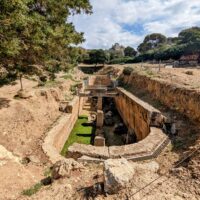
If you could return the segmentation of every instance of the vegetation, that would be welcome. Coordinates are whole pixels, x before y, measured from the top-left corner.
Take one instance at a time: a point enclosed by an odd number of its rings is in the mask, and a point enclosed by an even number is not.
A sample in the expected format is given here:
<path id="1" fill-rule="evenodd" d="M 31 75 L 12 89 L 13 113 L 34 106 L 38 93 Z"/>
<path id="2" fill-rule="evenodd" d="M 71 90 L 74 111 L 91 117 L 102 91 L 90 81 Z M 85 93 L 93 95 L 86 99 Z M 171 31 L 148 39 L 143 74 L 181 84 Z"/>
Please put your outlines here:
<path id="1" fill-rule="evenodd" d="M 135 49 L 129 46 L 124 49 L 124 53 L 126 57 L 132 57 L 136 56 L 137 52 Z"/>
<path id="2" fill-rule="evenodd" d="M 70 91 L 71 91 L 73 95 L 75 95 L 78 87 L 79 87 L 79 85 L 81 84 L 77 83 L 70 86 Z"/>
<path id="3" fill-rule="evenodd" d="M 86 57 L 85 63 L 92 64 L 96 64 L 94 65 L 100 64 L 104 64 L 108 61 L 108 57 L 105 51 L 101 49 L 97 49 L 99 50 L 92 50 L 88 52 L 88 57 Z"/>
<path id="4" fill-rule="evenodd" d="M 85 124 L 88 122 L 88 117 L 86 116 L 80 116 L 77 121 L 70 135 L 63 148 L 61 152 L 61 155 L 65 156 L 68 150 L 69 146 L 76 142 L 76 143 L 87 144 L 91 144 L 91 139 L 93 132 L 93 126 L 89 124 Z"/>
<path id="5" fill-rule="evenodd" d="M 167 38 L 163 35 L 158 33 L 154 33 L 150 35 L 147 35 L 144 39 L 143 43 L 142 43 L 138 46 L 138 50 L 140 53 L 144 53 L 150 50 L 161 47 L 164 44 L 166 44 Z"/>
<path id="6" fill-rule="evenodd" d="M 167 38 L 167 37 L 163 35 L 158 33 L 154 33 L 146 36 L 141 44 L 137 47 L 138 52 L 133 48 L 129 46 L 125 48 L 117 43 L 117 44 L 113 45 L 110 49 L 105 51 L 101 50 L 101 54 L 104 55 L 103 62 L 98 62 L 101 63 L 115 64 L 134 63 L 155 60 L 155 61 L 166 60 L 176 60 L 180 59 L 182 55 L 200 54 L 200 27 L 193 27 L 188 29 L 184 30 L 179 33 L 178 37 L 171 37 Z M 90 50 L 88 54 L 85 58 L 87 58 L 86 63 L 95 64 L 97 63 L 94 55 L 90 57 L 91 53 L 97 52 L 99 50 Z M 98 54 L 97 57 L 98 59 Z"/>
<path id="7" fill-rule="evenodd" d="M 129 67 L 125 67 L 123 70 L 123 74 L 128 76 L 131 75 L 132 71 L 133 73 L 133 68 Z"/>
<path id="8" fill-rule="evenodd" d="M 43 184 L 41 182 L 34 185 L 34 186 L 28 189 L 23 191 L 22 194 L 26 196 L 31 196 L 35 194 L 42 188 Z"/>
<path id="9" fill-rule="evenodd" d="M 21 81 L 24 74 L 35 72 L 31 66 L 38 64 L 40 67 L 44 66 L 48 66 L 41 70 L 48 70 L 54 72 L 63 68 L 68 67 L 69 64 L 77 62 L 79 49 L 71 46 L 76 45 L 84 41 L 83 37 L 83 33 L 78 33 L 71 22 L 68 22 L 69 15 L 74 14 L 78 14 L 82 12 L 91 13 L 91 6 L 88 0 L 81 0 L 71 1 L 65 0 L 61 1 L 53 0 L 42 1 L 26 0 L 13 1 L 1 0 L 0 3 L 1 12 L 0 17 L 0 58 L 2 66 L 8 72 L 7 79 L 8 80 L 19 77 Z"/>

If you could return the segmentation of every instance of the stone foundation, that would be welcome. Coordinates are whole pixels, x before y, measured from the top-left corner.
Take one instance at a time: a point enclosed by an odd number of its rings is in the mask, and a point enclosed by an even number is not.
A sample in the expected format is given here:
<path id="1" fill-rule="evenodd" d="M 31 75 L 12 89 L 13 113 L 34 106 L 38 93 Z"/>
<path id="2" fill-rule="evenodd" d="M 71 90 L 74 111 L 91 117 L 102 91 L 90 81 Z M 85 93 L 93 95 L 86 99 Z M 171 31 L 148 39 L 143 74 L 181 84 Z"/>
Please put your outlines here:
<path id="1" fill-rule="evenodd" d="M 102 136 L 96 136 L 94 140 L 94 146 L 105 146 L 105 138 Z"/>
<path id="2" fill-rule="evenodd" d="M 104 119 L 104 114 L 102 110 L 98 110 L 97 113 L 97 119 L 96 124 L 97 128 L 102 128 L 103 127 Z"/>
<path id="3" fill-rule="evenodd" d="M 81 144 L 76 143 L 69 147 L 68 152 L 68 156 L 77 159 L 84 161 L 90 161 L 95 160 L 96 162 L 111 158 L 119 158 L 123 157 L 129 160 L 137 161 L 142 160 L 151 159 L 157 157 L 164 147 L 168 144 L 169 140 L 167 136 L 163 133 L 161 129 L 157 128 L 150 128 L 150 134 L 143 140 L 135 144 L 125 145 L 121 146 L 101 147 L 95 147 L 91 145 L 87 145 Z"/>
<path id="4" fill-rule="evenodd" d="M 47 155 L 49 157 L 50 161 L 54 163 L 63 158 L 60 154 L 61 151 L 73 128 L 78 118 L 79 114 L 80 110 L 81 111 L 84 101 L 84 99 L 83 98 L 79 99 L 79 97 L 75 97 L 73 101 L 69 103 L 69 106 L 71 106 L 72 110 L 73 111 L 69 114 L 63 114 L 63 116 L 59 119 L 54 127 L 48 132 L 42 147 L 44 151 Z"/>
<path id="5" fill-rule="evenodd" d="M 117 88 L 117 91 L 119 95 L 115 98 L 116 107 L 129 131 L 134 132 L 135 132 L 138 141 L 139 141 L 145 138 L 150 132 L 150 126 L 162 127 L 164 117 L 159 110 L 156 109 L 149 104 L 141 100 L 129 92 L 125 90 L 122 88 Z"/>

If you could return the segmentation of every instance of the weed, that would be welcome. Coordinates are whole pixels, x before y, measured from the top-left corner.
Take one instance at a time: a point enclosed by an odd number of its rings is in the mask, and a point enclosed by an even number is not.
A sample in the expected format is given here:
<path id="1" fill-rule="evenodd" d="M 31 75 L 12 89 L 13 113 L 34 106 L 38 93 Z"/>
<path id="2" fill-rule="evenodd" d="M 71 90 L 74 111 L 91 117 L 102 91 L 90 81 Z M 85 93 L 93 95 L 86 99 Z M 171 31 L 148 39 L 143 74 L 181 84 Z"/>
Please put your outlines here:
<path id="1" fill-rule="evenodd" d="M 42 183 L 38 183 L 36 184 L 32 187 L 28 189 L 23 191 L 22 194 L 26 196 L 32 196 L 32 195 L 37 193 L 41 188 L 43 185 Z"/>
<path id="2" fill-rule="evenodd" d="M 44 176 L 46 177 L 51 176 L 52 171 L 51 168 L 46 168 L 44 172 Z"/>

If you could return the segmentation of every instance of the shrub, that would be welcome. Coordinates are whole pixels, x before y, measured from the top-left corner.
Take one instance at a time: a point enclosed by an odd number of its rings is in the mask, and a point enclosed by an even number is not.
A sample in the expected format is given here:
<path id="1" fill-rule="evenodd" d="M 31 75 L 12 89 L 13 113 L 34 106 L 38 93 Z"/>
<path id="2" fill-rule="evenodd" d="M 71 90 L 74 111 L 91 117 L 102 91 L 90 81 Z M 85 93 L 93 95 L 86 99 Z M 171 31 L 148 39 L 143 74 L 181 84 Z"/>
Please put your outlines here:
<path id="1" fill-rule="evenodd" d="M 39 77 L 40 81 L 45 82 L 47 81 L 47 76 L 43 75 Z"/>
<path id="2" fill-rule="evenodd" d="M 130 63 L 131 60 L 133 60 L 133 57 L 120 57 L 122 58 L 117 58 L 110 60 L 109 64 L 119 64 Z"/>
<path id="3" fill-rule="evenodd" d="M 49 78 L 52 82 L 53 81 L 57 78 L 56 77 L 55 73 L 50 73 Z"/>
<path id="4" fill-rule="evenodd" d="M 36 184 L 32 187 L 28 189 L 23 191 L 22 194 L 28 196 L 32 196 L 32 195 L 37 193 L 41 188 L 42 187 L 42 183 L 38 183 Z"/>
<path id="5" fill-rule="evenodd" d="M 123 74 L 128 76 L 131 75 L 132 71 L 133 73 L 133 68 L 129 67 L 125 67 L 123 71 Z"/>

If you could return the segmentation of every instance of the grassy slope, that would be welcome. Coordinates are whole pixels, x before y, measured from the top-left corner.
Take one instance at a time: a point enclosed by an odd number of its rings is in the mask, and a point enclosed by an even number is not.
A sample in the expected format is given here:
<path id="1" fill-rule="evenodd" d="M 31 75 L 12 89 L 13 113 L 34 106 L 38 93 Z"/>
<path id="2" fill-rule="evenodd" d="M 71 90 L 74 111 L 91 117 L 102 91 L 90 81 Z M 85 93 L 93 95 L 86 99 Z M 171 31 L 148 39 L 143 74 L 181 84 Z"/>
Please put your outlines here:
<path id="1" fill-rule="evenodd" d="M 74 143 L 89 144 L 91 143 L 91 139 L 93 127 L 91 126 L 84 126 L 81 124 L 89 122 L 88 121 L 88 118 L 85 116 L 81 116 L 76 122 L 74 127 L 70 135 L 63 148 L 61 152 L 61 155 L 65 156 L 67 152 L 69 146 L 70 146 Z"/>

